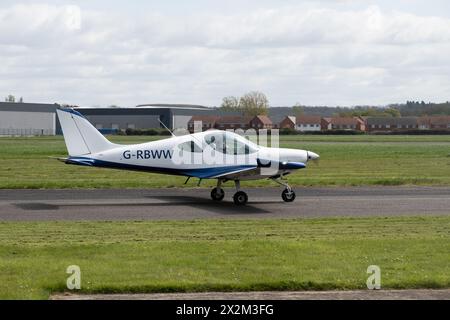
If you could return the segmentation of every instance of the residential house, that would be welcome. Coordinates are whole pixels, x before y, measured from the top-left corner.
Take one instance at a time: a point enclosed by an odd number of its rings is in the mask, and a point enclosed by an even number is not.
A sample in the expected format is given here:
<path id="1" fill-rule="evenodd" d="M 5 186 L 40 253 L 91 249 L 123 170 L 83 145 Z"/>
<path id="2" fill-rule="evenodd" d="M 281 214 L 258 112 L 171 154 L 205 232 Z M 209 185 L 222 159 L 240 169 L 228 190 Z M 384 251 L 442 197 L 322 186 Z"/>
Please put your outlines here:
<path id="1" fill-rule="evenodd" d="M 425 116 L 418 118 L 418 128 L 424 130 L 450 130 L 450 116 Z"/>
<path id="2" fill-rule="evenodd" d="M 296 117 L 294 116 L 286 116 L 279 124 L 279 129 L 295 129 L 296 121 Z"/>
<path id="3" fill-rule="evenodd" d="M 246 130 L 249 128 L 250 120 L 252 120 L 252 118 L 251 117 L 241 116 L 222 116 L 216 120 L 215 127 L 216 128 L 220 130 L 239 129 Z"/>
<path id="4" fill-rule="evenodd" d="M 365 131 L 366 127 L 364 122 L 361 118 L 357 117 L 330 117 L 326 118 L 322 118 L 321 123 L 321 130 L 348 130 Z"/>
<path id="5" fill-rule="evenodd" d="M 298 131 L 320 131 L 321 129 L 321 118 L 320 116 L 308 115 L 303 115 L 296 118 L 296 122 L 295 129 Z"/>
<path id="6" fill-rule="evenodd" d="M 206 130 L 214 128 L 217 120 L 219 119 L 219 116 L 200 115 L 196 115 L 191 117 L 191 118 L 188 122 L 188 128 L 189 132 L 193 133 L 195 130 L 194 130 L 196 123 L 200 125 L 201 125 L 201 131 L 206 131 Z"/>
<path id="7" fill-rule="evenodd" d="M 418 128 L 418 121 L 417 117 L 368 117 L 366 121 L 367 131 L 370 132 L 384 132 L 401 131 L 405 131 L 414 130 Z"/>
<path id="8" fill-rule="evenodd" d="M 269 130 L 273 128 L 273 124 L 271 120 L 268 116 L 264 115 L 258 115 L 251 119 L 249 123 L 249 127 L 254 129 L 256 130 L 265 129 L 269 129 Z"/>

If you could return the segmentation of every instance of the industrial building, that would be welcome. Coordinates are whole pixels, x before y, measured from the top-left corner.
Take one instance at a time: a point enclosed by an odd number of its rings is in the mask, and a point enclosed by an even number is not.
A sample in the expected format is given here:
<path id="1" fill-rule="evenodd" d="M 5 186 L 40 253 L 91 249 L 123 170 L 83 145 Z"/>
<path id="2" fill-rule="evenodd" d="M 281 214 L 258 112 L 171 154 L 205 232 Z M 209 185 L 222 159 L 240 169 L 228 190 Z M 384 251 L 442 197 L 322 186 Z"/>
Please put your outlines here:
<path id="1" fill-rule="evenodd" d="M 215 115 L 219 112 L 215 109 L 197 105 L 165 104 L 147 104 L 138 106 L 131 108 L 77 108 L 75 109 L 85 116 L 95 127 L 101 131 L 107 129 L 117 130 L 136 129 L 144 129 L 161 128 L 160 121 L 167 127 L 172 130 L 180 128 L 187 129 L 188 123 L 192 116 L 205 115 Z"/>
<path id="2" fill-rule="evenodd" d="M 61 128 L 57 119 L 56 110 L 59 106 L 56 104 L 24 103 L 0 102 L 0 135 L 50 135 L 61 134 Z"/>
<path id="3" fill-rule="evenodd" d="M 115 108 L 101 108 L 95 107 L 89 108 L 75 107 L 76 110 L 82 114 L 98 129 L 103 132 L 131 129 L 150 129 L 162 127 L 160 121 L 171 130 L 179 128 L 187 129 L 187 125 L 192 116 L 215 115 L 219 114 L 217 109 L 196 105 L 170 104 L 149 104 L 128 108 L 123 108 L 119 107 Z M 0 102 L 0 135 L 53 135 L 62 133 L 56 114 L 56 109 L 61 106 L 57 104 L 21 103 Z"/>

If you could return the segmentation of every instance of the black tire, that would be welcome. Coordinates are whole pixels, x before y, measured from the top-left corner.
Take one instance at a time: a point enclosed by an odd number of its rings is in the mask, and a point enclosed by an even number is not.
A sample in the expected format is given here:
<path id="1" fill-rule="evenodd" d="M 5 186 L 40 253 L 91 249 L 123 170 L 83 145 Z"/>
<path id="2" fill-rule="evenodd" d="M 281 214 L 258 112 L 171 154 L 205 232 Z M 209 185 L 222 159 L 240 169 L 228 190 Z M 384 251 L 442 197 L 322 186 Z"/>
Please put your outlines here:
<path id="1" fill-rule="evenodd" d="M 282 199 L 286 202 L 293 202 L 295 200 L 296 196 L 295 192 L 292 190 L 284 189 L 282 193 Z"/>
<path id="2" fill-rule="evenodd" d="M 247 203 L 248 199 L 248 197 L 246 193 L 242 191 L 239 191 L 235 193 L 233 197 L 234 203 L 237 205 L 245 205 Z"/>
<path id="3" fill-rule="evenodd" d="M 215 201 L 219 201 L 223 200 L 223 199 L 225 195 L 224 190 L 221 188 L 216 188 L 218 187 L 214 188 L 213 188 L 211 192 L 211 198 Z"/>

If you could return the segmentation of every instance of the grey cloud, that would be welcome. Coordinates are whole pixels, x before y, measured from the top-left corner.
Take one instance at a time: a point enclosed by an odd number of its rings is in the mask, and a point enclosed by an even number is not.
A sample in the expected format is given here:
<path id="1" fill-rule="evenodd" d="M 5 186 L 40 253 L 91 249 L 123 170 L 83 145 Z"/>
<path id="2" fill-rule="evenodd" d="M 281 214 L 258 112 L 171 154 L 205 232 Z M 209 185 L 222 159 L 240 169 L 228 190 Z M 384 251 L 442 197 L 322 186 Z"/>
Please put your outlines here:
<path id="1" fill-rule="evenodd" d="M 0 75 L 0 90 L 4 95 L 12 93 L 40 101 L 48 99 L 85 105 L 116 104 L 130 105 L 154 101 L 199 103 L 217 105 L 223 96 L 233 94 L 238 95 L 249 90 L 264 90 L 275 105 L 293 104 L 297 101 L 310 104 L 327 104 L 384 103 L 407 100 L 412 95 L 433 96 L 434 100 L 447 99 L 450 92 L 450 78 L 446 77 L 450 63 L 450 19 L 417 16 L 400 12 L 384 11 L 375 5 L 361 10 L 338 10 L 328 7 L 324 1 L 322 7 L 292 7 L 256 10 L 249 14 L 173 16 L 153 13 L 140 17 L 131 17 L 124 14 L 81 10 L 78 18 L 76 8 L 67 6 L 33 5 L 17 5 L 0 9 L 0 57 L 2 64 Z"/>

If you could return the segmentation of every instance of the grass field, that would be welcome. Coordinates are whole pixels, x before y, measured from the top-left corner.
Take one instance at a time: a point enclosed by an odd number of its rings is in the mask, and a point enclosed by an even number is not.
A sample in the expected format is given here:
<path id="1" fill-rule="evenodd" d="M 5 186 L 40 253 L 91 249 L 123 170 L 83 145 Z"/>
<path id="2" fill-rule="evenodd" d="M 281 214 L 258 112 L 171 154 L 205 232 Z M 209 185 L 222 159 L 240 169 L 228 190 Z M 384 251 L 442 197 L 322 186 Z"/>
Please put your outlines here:
<path id="1" fill-rule="evenodd" d="M 450 135 L 444 136 L 281 136 L 280 146 L 284 147 L 307 149 L 320 154 L 321 158 L 320 165 L 310 164 L 306 170 L 301 170 L 290 176 L 289 180 L 292 185 L 315 186 L 364 185 L 450 185 Z M 161 187 L 183 187 L 184 178 L 164 175 L 65 165 L 48 157 L 65 156 L 66 150 L 62 137 L 31 137 L 29 138 L 0 138 L 0 188 L 112 188 Z M 111 141 L 127 144 L 143 142 L 162 138 L 160 137 L 150 137 L 112 136 Z M 244 183 L 253 186 L 266 186 L 274 183 L 263 180 Z M 198 181 L 192 181 L 185 186 L 194 187 Z M 213 185 L 213 182 L 204 182 L 204 186 Z"/>
<path id="2" fill-rule="evenodd" d="M 374 264 L 381 267 L 381 288 L 437 288 L 450 287 L 450 216 L 436 217 L 413 217 L 268 220 L 219 220 L 131 222 L 0 222 L 0 298 L 47 298 L 51 292 L 65 292 L 67 266 L 75 264 L 81 267 L 82 293 L 201 291 L 214 290 L 269 290 L 353 289 L 365 287 L 367 266 Z"/>

